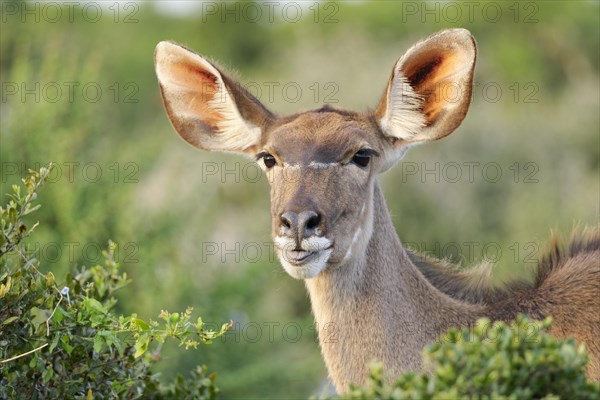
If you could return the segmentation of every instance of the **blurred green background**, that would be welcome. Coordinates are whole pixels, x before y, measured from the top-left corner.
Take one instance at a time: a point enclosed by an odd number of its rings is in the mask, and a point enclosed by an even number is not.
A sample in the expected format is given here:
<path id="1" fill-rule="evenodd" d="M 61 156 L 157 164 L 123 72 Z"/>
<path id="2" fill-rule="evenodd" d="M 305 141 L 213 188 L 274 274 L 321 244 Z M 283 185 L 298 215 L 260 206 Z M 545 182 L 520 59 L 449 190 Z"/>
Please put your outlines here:
<path id="1" fill-rule="evenodd" d="M 320 393 L 326 385 L 326 373 L 315 337 L 309 301 L 302 283 L 287 277 L 271 252 L 268 184 L 246 160 L 232 155 L 201 153 L 177 138 L 163 110 L 152 64 L 153 47 L 161 40 L 175 40 L 235 71 L 241 82 L 271 110 L 283 114 L 319 107 L 324 103 L 360 110 L 376 107 L 396 59 L 416 40 L 446 27 L 468 27 L 476 37 L 479 49 L 472 109 L 460 128 L 445 140 L 413 149 L 401 163 L 381 178 L 399 238 L 412 247 L 466 265 L 486 259 L 498 262 L 497 276 L 523 273 L 542 253 L 551 228 L 567 233 L 576 225 L 595 225 L 599 217 L 599 3 L 595 1 L 509 2 L 272 2 L 262 3 L 174 2 L 76 2 L 60 7 L 50 2 L 2 2 L 0 46 L 2 192 L 24 175 L 27 168 L 54 161 L 58 166 L 54 181 L 41 192 L 40 226 L 36 235 L 42 265 L 59 276 L 74 265 L 92 265 L 100 259 L 98 251 L 110 238 L 121 245 L 119 258 L 134 283 L 120 294 L 121 311 L 155 319 L 162 308 L 174 311 L 191 306 L 214 326 L 233 319 L 235 328 L 222 340 L 193 352 L 164 346 L 160 366 L 165 379 L 203 362 L 220 375 L 217 381 L 225 398 L 289 398 Z"/>

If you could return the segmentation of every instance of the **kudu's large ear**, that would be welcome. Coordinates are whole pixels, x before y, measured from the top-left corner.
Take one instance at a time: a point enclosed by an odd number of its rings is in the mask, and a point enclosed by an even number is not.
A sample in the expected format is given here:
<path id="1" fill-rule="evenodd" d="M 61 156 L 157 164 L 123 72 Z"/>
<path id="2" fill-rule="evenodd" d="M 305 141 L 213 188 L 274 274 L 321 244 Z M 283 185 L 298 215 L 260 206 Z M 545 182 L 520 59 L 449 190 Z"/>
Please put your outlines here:
<path id="1" fill-rule="evenodd" d="M 439 139 L 451 133 L 462 121 L 468 109 L 471 99 L 473 74 L 476 56 L 476 44 L 470 32 L 464 29 L 452 29 L 439 32 L 419 42 L 409 49 L 398 61 L 394 67 L 385 93 L 376 110 L 376 117 L 385 135 L 397 140 L 398 145 L 430 141 Z"/>
<path id="2" fill-rule="evenodd" d="M 155 67 L 166 111 L 173 125 L 182 138 L 199 149 L 245 153 L 249 155 L 255 152 L 260 144 L 262 132 L 274 117 L 260 102 L 238 84 L 234 82 L 204 58 L 177 44 L 167 41 L 158 43 L 154 55 Z"/>

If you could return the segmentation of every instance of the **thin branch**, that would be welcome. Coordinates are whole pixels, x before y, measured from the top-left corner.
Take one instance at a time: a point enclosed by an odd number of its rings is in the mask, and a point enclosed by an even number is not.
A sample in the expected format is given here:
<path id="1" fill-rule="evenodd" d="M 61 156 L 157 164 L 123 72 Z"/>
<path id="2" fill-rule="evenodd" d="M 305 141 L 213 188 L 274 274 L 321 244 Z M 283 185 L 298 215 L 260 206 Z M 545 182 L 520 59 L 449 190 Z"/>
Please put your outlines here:
<path id="1" fill-rule="evenodd" d="M 48 346 L 48 343 L 46 343 L 41 346 L 25 353 L 12 357 L 8 359 L 2 360 L 0 360 L 0 363 L 6 363 L 17 359 L 35 352 L 42 349 L 47 346 Z"/>
<path id="2" fill-rule="evenodd" d="M 46 324 L 46 328 L 47 336 L 51 335 L 50 334 L 50 331 L 49 322 L 52 318 L 59 306 L 64 297 L 63 296 L 61 292 L 54 286 L 54 289 L 57 290 L 58 294 L 59 294 L 60 298 L 53 310 L 51 314 L 45 322 Z"/>

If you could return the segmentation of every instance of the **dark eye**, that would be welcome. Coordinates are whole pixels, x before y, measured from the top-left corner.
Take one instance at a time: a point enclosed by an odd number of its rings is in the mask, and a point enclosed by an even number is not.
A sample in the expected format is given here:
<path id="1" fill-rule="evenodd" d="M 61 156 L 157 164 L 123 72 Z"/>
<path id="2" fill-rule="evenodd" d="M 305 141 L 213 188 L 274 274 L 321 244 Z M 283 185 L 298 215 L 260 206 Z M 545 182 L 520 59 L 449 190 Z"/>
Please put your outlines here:
<path id="1" fill-rule="evenodd" d="M 363 168 L 367 167 L 370 161 L 373 154 L 373 152 L 365 149 L 363 149 L 354 154 L 351 161 L 358 166 Z"/>
<path id="2" fill-rule="evenodd" d="M 257 157 L 258 159 L 262 159 L 267 169 L 271 169 L 272 167 L 276 165 L 277 162 L 275 158 L 271 154 L 264 152 L 265 153 L 260 153 Z"/>

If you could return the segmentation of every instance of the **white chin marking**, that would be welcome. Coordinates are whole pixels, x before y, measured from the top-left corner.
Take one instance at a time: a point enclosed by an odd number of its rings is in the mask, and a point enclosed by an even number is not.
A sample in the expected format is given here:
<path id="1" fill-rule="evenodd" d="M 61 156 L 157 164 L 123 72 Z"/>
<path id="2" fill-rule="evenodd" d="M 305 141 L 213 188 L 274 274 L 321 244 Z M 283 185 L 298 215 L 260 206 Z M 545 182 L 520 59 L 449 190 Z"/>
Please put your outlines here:
<path id="1" fill-rule="evenodd" d="M 313 237 L 302 240 L 301 245 L 302 251 L 296 251 L 293 239 L 279 236 L 275 238 L 275 243 L 277 250 L 277 254 L 284 269 L 290 276 L 296 279 L 309 279 L 315 277 L 327 266 L 327 262 L 332 254 L 331 243 L 329 239 L 321 237 Z"/>
<path id="2" fill-rule="evenodd" d="M 297 265 L 293 264 L 286 260 L 283 254 L 279 252 L 279 259 L 286 272 L 292 277 L 296 279 L 308 279 L 316 277 L 327 265 L 327 261 L 331 255 L 332 251 L 333 250 L 329 249 L 320 252 L 313 255 L 314 258 L 307 262 Z"/>

